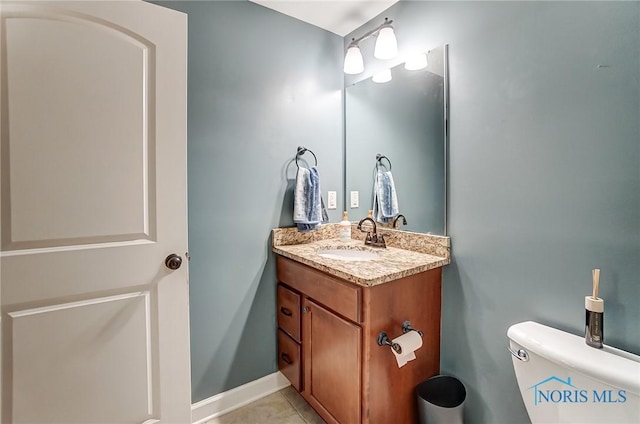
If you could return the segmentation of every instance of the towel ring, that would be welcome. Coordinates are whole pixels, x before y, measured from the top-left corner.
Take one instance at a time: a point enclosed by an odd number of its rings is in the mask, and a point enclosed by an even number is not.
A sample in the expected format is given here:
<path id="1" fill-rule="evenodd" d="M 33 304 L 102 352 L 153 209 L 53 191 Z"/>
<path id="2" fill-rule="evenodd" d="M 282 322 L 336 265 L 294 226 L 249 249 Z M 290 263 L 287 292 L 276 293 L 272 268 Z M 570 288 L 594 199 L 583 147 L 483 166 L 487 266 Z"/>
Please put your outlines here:
<path id="1" fill-rule="evenodd" d="M 298 146 L 297 149 L 296 157 L 295 158 L 296 165 L 299 169 L 298 158 L 303 155 L 305 154 L 303 153 L 309 152 L 314 157 L 315 165 L 316 167 L 317 165 L 317 158 L 315 154 L 310 150 L 302 146 Z"/>
<path id="2" fill-rule="evenodd" d="M 379 164 L 380 165 L 384 166 L 385 165 L 381 163 L 382 159 L 386 159 L 389 165 L 389 171 L 391 171 L 392 167 L 391 163 L 388 157 L 384 156 L 379 153 L 376 156 L 376 162 L 377 160 L 376 166 L 377 168 Z"/>

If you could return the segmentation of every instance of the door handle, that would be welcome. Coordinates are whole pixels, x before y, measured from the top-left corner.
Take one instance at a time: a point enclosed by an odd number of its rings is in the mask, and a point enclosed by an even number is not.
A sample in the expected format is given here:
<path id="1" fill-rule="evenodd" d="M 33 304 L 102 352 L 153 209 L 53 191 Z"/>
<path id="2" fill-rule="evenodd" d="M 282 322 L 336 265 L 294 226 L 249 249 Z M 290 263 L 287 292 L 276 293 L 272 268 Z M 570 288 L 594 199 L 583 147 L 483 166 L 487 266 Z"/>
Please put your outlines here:
<path id="1" fill-rule="evenodd" d="M 288 317 L 290 317 L 294 314 L 293 313 L 290 309 L 283 307 L 280 308 L 281 313 Z"/>
<path id="2" fill-rule="evenodd" d="M 176 270 L 180 268 L 182 263 L 182 258 L 177 254 L 174 253 L 169 255 L 165 258 L 165 266 L 170 269 L 172 270 Z"/>

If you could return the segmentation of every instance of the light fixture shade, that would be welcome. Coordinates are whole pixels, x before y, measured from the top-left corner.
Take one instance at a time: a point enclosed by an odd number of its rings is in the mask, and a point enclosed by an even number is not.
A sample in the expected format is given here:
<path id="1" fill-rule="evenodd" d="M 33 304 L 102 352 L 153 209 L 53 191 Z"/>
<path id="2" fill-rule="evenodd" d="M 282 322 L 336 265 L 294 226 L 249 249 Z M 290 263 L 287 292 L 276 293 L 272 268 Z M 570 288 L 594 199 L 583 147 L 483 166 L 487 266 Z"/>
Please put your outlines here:
<path id="1" fill-rule="evenodd" d="M 420 70 L 426 68 L 428 65 L 427 57 L 426 53 L 420 53 L 422 54 L 415 55 L 409 58 L 405 63 L 405 70 Z"/>
<path id="2" fill-rule="evenodd" d="M 360 50 L 357 45 L 353 45 L 348 48 L 345 58 L 344 65 L 344 73 L 349 74 L 358 74 L 364 71 L 364 67 L 363 58 Z"/>
<path id="3" fill-rule="evenodd" d="M 387 26 L 384 26 L 379 32 L 376 42 L 374 52 L 374 56 L 379 59 L 384 60 L 390 59 L 394 58 L 397 54 L 397 41 L 393 29 L 391 25 Z"/>
<path id="4" fill-rule="evenodd" d="M 390 69 L 386 69 L 372 76 L 372 81 L 378 83 L 385 83 L 389 81 L 391 81 L 392 77 L 391 71 Z"/>

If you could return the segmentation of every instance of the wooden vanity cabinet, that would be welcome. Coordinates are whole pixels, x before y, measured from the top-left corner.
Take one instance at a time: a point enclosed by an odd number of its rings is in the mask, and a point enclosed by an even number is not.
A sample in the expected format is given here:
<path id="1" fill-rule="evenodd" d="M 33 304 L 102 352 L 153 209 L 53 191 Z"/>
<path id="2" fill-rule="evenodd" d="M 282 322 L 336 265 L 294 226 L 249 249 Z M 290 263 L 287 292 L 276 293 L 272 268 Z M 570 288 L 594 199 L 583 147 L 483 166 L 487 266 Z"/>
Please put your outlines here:
<path id="1" fill-rule="evenodd" d="M 415 387 L 422 381 L 439 373 L 441 267 L 390 282 L 370 287 L 358 286 L 282 256 L 278 256 L 278 342 L 279 368 L 308 402 L 328 423 L 351 424 L 411 424 L 417 422 L 417 406 Z M 417 359 L 399 369 L 391 349 L 377 345 L 378 334 L 383 330 L 392 339 L 402 334 L 401 327 L 404 320 L 410 320 L 413 327 L 424 332 L 423 347 L 416 352 Z M 300 300 L 297 319 L 289 310 Z"/>

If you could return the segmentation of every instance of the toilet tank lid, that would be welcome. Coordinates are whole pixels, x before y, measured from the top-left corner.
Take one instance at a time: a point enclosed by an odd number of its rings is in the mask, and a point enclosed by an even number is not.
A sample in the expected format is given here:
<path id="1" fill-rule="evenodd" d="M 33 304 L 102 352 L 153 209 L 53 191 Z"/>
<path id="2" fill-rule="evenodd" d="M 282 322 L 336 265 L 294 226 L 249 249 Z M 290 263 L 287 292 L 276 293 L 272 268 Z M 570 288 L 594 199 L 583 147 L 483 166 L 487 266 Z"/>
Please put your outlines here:
<path id="1" fill-rule="evenodd" d="M 509 338 L 531 352 L 536 354 L 566 368 L 575 370 L 609 385 L 640 395 L 640 356 L 605 345 L 601 350 L 586 345 L 584 338 L 531 321 L 511 325 L 507 332 Z"/>

